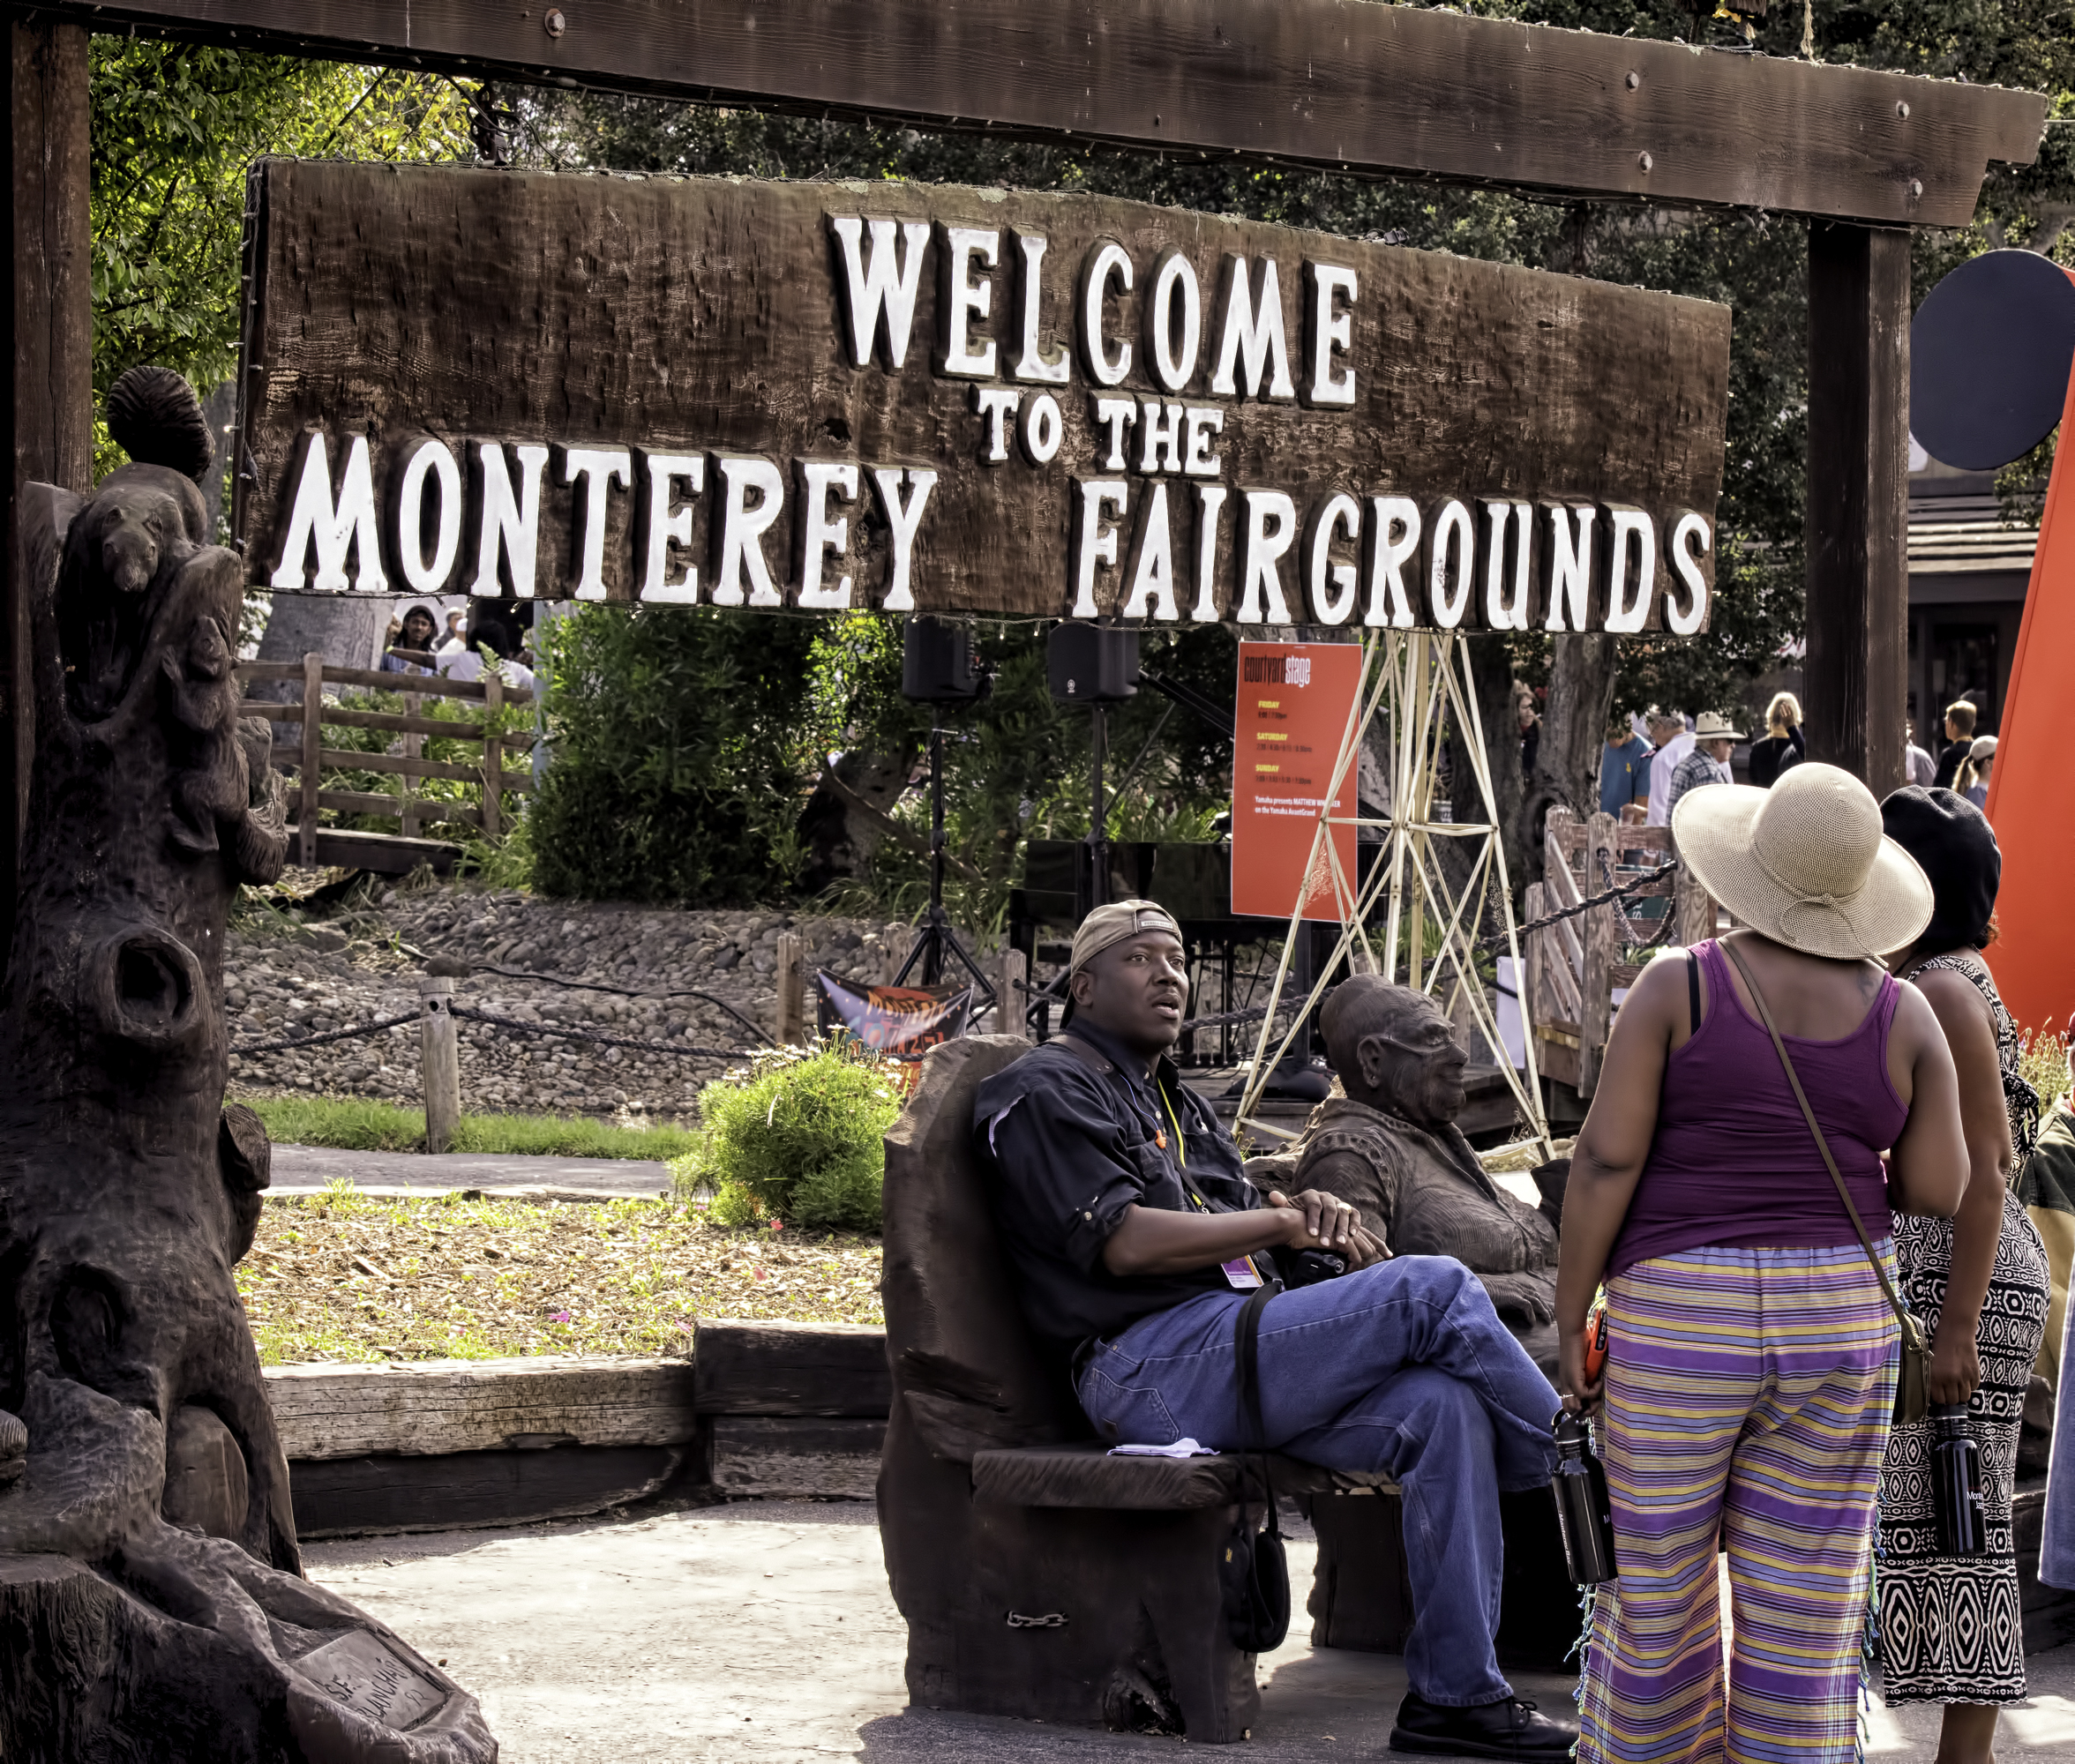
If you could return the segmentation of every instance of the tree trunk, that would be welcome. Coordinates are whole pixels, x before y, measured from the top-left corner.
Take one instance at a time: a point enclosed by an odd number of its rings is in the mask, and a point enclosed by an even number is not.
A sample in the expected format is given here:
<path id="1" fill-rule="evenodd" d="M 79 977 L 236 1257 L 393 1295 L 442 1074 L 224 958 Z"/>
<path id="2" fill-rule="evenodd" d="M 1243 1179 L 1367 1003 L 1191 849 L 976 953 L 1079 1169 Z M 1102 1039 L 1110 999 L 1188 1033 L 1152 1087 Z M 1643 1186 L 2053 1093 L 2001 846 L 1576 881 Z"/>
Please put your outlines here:
<path id="1" fill-rule="evenodd" d="M 1583 820 L 1597 810 L 1599 757 L 1612 703 L 1617 669 L 1616 639 L 1604 634 L 1567 634 L 1555 636 L 1550 683 L 1535 769 L 1524 781 L 1508 856 L 1509 865 L 1520 853 L 1512 878 L 1517 888 L 1542 878 L 1543 824 L 1549 806 L 1567 805 Z"/>
<path id="2" fill-rule="evenodd" d="M 243 593 L 239 559 L 202 541 L 213 523 L 191 477 L 147 461 L 111 473 L 90 502 L 41 484 L 22 497 L 38 742 L 0 1036 L 0 1657 L 9 1663 L 0 1708 L 0 1755 L 13 1760 L 393 1760 L 393 1764 L 488 1764 L 497 1752 L 472 1699 L 379 1624 L 302 1579 L 287 1471 L 231 1268 L 250 1245 L 267 1177 L 266 1135 L 251 1110 L 222 1109 L 228 1056 L 221 975 L 228 908 L 240 882 L 277 876 L 288 852 L 281 779 L 269 769 L 264 726 L 241 721 L 234 648 Z"/>
<path id="3" fill-rule="evenodd" d="M 256 653 L 258 661 L 300 662 L 306 653 L 318 652 L 331 666 L 372 669 L 378 665 L 393 604 L 387 599 L 357 594 L 273 594 L 266 624 Z M 254 687 L 251 697 L 285 703 L 299 698 L 300 687 L 295 681 L 265 683 Z M 271 726 L 273 740 L 289 745 L 300 744 L 300 725 L 275 721 Z"/>
<path id="4" fill-rule="evenodd" d="M 798 818 L 798 833 L 811 855 L 800 886 L 812 893 L 838 880 L 859 876 L 887 833 L 884 824 L 869 811 L 886 816 L 904 793 L 919 749 L 912 743 L 898 753 L 848 751 L 829 768 L 850 794 L 835 789 L 825 773 Z"/>

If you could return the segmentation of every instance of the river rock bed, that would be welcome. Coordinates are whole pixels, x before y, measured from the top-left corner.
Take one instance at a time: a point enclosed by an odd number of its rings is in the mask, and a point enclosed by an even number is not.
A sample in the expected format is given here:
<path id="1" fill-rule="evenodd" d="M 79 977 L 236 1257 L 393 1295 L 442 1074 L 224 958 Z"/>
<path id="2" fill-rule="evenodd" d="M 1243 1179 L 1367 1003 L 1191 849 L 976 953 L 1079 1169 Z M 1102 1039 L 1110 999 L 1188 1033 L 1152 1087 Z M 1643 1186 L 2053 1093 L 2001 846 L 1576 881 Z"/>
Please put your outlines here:
<path id="1" fill-rule="evenodd" d="M 631 1040 L 716 1051 L 695 1055 L 603 1046 L 463 1020 L 459 1025 L 463 1110 L 472 1112 L 685 1115 L 703 1083 L 723 1073 L 755 1039 L 726 1005 L 768 1034 L 776 1025 L 776 941 L 783 930 L 803 938 L 803 963 L 865 982 L 891 981 L 911 946 L 912 926 L 899 923 L 772 911 L 672 910 L 539 900 L 522 893 L 449 886 L 386 891 L 371 903 L 298 923 L 294 916 L 262 908 L 233 923 L 224 964 L 234 1095 L 306 1092 L 423 1105 L 419 1073 L 419 981 L 431 958 L 445 957 L 476 970 L 453 981 L 455 1004 L 527 1026 L 581 1029 Z M 398 1017 L 410 1020 L 385 1033 L 279 1051 L 238 1053 L 237 1049 Z M 492 967 L 628 989 L 637 998 L 482 971 Z M 694 990 L 711 999 L 664 995 Z"/>

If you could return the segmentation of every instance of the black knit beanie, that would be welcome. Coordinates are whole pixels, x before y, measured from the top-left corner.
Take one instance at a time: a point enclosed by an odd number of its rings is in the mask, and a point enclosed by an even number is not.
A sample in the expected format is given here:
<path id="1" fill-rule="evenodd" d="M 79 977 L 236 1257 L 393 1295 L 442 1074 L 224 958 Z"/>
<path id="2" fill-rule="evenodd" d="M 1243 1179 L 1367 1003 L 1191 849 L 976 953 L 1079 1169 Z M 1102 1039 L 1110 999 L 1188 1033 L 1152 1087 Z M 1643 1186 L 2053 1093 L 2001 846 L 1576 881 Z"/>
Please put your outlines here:
<path id="1" fill-rule="evenodd" d="M 1984 946 L 2000 885 L 2001 855 L 1992 828 L 1978 807 L 1950 789 L 1909 786 L 1894 791 L 1880 804 L 1884 832 L 1914 858 L 1932 885 L 1935 912 L 1920 941 L 1932 950 Z"/>

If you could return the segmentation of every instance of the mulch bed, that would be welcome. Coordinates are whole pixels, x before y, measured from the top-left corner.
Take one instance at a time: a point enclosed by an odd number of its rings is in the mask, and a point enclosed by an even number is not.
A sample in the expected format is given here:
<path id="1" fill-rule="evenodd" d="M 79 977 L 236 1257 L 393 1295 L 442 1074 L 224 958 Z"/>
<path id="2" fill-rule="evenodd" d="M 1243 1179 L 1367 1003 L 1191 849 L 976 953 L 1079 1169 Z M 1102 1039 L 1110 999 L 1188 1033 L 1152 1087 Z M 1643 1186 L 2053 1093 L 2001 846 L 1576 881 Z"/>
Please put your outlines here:
<path id="1" fill-rule="evenodd" d="M 268 1201 L 252 1249 L 235 1273 L 263 1363 L 493 1357 L 546 1353 L 655 1354 L 685 1351 L 695 1319 L 723 1316 L 880 1324 L 880 1240 L 874 1237 L 720 1228 L 687 1207 L 636 1200 L 572 1204 L 429 1195 L 423 1199 L 373 1199 L 342 1192 Z"/>

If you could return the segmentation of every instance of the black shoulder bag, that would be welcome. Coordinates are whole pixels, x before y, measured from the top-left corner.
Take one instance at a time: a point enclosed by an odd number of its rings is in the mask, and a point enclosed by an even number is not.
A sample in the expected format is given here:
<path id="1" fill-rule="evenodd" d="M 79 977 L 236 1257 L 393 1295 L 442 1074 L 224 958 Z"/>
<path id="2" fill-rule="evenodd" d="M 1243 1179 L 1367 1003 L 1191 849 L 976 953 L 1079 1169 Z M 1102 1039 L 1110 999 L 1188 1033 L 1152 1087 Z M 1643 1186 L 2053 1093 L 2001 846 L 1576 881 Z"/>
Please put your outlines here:
<path id="1" fill-rule="evenodd" d="M 1280 1646 L 1287 1633 L 1292 1609 L 1285 1548 L 1269 1474 L 1258 1372 L 1259 1319 L 1269 1299 L 1282 1289 L 1277 1283 L 1264 1283 L 1252 1293 L 1239 1312 L 1236 1327 L 1237 1366 L 1241 1409 L 1259 1456 L 1262 1489 L 1267 1509 L 1265 1530 L 1255 1534 L 1247 1517 L 1243 1461 L 1240 1512 L 1225 1545 L 1220 1567 L 1225 1616 L 1233 1645 L 1247 1654 L 1267 1653 Z"/>

